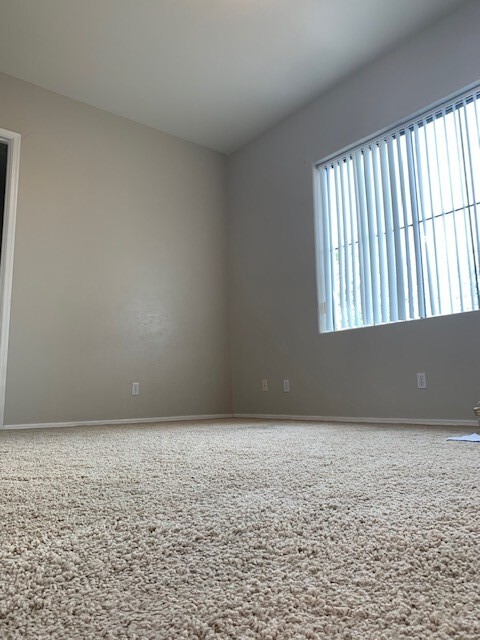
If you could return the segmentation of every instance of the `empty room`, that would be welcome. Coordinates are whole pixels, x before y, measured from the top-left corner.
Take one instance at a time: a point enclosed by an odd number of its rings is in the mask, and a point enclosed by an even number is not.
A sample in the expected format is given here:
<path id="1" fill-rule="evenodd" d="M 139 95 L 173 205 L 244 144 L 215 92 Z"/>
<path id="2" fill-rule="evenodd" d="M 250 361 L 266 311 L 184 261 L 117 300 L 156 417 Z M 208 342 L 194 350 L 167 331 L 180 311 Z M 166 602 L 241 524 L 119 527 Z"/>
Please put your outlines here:
<path id="1" fill-rule="evenodd" d="M 480 631 L 480 1 L 471 0 L 0 0 L 0 640 L 479 640 Z"/>

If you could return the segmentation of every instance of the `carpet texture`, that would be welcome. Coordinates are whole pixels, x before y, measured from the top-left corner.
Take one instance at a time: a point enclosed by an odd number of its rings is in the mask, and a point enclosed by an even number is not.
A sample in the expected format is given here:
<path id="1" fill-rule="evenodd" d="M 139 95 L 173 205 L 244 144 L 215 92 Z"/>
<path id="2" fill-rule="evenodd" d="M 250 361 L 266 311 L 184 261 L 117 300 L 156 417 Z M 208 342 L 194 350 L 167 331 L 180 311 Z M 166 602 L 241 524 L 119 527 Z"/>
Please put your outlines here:
<path id="1" fill-rule="evenodd" d="M 244 639 L 475 640 L 480 639 L 479 492 L 480 446 L 445 441 L 450 432 L 440 428 L 220 421 L 205 423 L 0 432 L 0 639 L 86 639 Z"/>

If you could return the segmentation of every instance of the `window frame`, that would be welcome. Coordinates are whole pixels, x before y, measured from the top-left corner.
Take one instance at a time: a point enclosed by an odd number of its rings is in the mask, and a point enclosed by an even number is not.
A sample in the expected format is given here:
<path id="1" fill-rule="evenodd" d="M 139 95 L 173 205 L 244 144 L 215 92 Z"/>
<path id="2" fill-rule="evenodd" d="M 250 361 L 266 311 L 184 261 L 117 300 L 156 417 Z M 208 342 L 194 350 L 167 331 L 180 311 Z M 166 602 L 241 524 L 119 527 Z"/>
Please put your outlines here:
<path id="1" fill-rule="evenodd" d="M 409 116 L 385 127 L 351 144 L 312 163 L 312 176 L 313 190 L 316 274 L 317 308 L 318 327 L 321 334 L 342 332 L 419 320 L 425 320 L 438 317 L 477 312 L 480 309 L 472 309 L 397 319 L 380 322 L 370 322 L 354 326 L 340 327 L 331 329 L 327 329 L 327 314 L 332 314 L 334 309 L 328 308 L 326 280 L 331 280 L 331 276 L 326 277 L 325 266 L 329 262 L 325 258 L 323 231 L 323 210 L 327 208 L 322 200 L 324 193 L 320 185 L 322 179 L 321 170 L 331 163 L 337 162 L 369 146 L 375 144 L 381 139 L 390 135 L 401 134 L 405 135 L 406 128 L 411 130 L 421 123 L 428 123 L 442 116 L 442 112 L 449 113 L 449 107 L 453 110 L 469 103 L 475 99 L 480 102 L 480 81 L 476 81 L 438 101 L 431 104 L 427 107 L 420 109 Z M 447 215 L 450 211 L 444 211 L 434 217 Z M 423 279 L 419 286 L 424 287 Z M 326 224 L 331 224 L 329 219 Z"/>

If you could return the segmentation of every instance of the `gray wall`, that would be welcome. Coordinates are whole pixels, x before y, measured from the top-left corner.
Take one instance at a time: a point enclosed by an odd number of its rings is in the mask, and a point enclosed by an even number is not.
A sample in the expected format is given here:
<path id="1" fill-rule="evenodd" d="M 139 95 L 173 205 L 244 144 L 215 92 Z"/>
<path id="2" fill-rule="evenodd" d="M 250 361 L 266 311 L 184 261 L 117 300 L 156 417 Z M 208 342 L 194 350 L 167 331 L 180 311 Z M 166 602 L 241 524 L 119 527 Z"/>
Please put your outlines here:
<path id="1" fill-rule="evenodd" d="M 222 155 L 14 79 L 0 75 L 0 126 L 22 134 L 5 420 L 6 424 L 224 413 L 231 411 L 231 402 L 226 267 L 226 159 Z M 131 397 L 131 382 L 141 383 L 141 396 Z"/>
<path id="2" fill-rule="evenodd" d="M 234 412 L 337 416 L 472 419 L 471 407 L 480 396 L 480 313 L 474 313 L 319 335 L 317 328 L 312 183 L 312 163 L 417 111 L 480 78 L 480 2 L 472 2 L 355 75 L 230 157 L 229 162 L 229 214 Z M 428 389 L 416 390 L 416 375 L 420 371 L 427 373 Z M 290 378 L 291 393 L 282 393 L 282 378 Z M 261 393 L 261 378 L 269 378 L 270 392 Z"/>

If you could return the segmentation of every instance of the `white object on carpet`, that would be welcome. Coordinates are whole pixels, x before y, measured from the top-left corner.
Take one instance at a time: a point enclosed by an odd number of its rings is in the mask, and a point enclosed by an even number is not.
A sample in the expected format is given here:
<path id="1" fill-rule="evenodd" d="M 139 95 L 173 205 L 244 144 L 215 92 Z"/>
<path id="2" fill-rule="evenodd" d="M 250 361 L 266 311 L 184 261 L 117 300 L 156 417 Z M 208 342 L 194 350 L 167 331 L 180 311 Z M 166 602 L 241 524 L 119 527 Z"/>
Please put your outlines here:
<path id="1" fill-rule="evenodd" d="M 474 434 L 464 436 L 456 437 L 448 437 L 447 440 L 450 441 L 454 441 L 475 442 L 480 442 L 480 436 L 476 433 L 472 433 Z"/>

